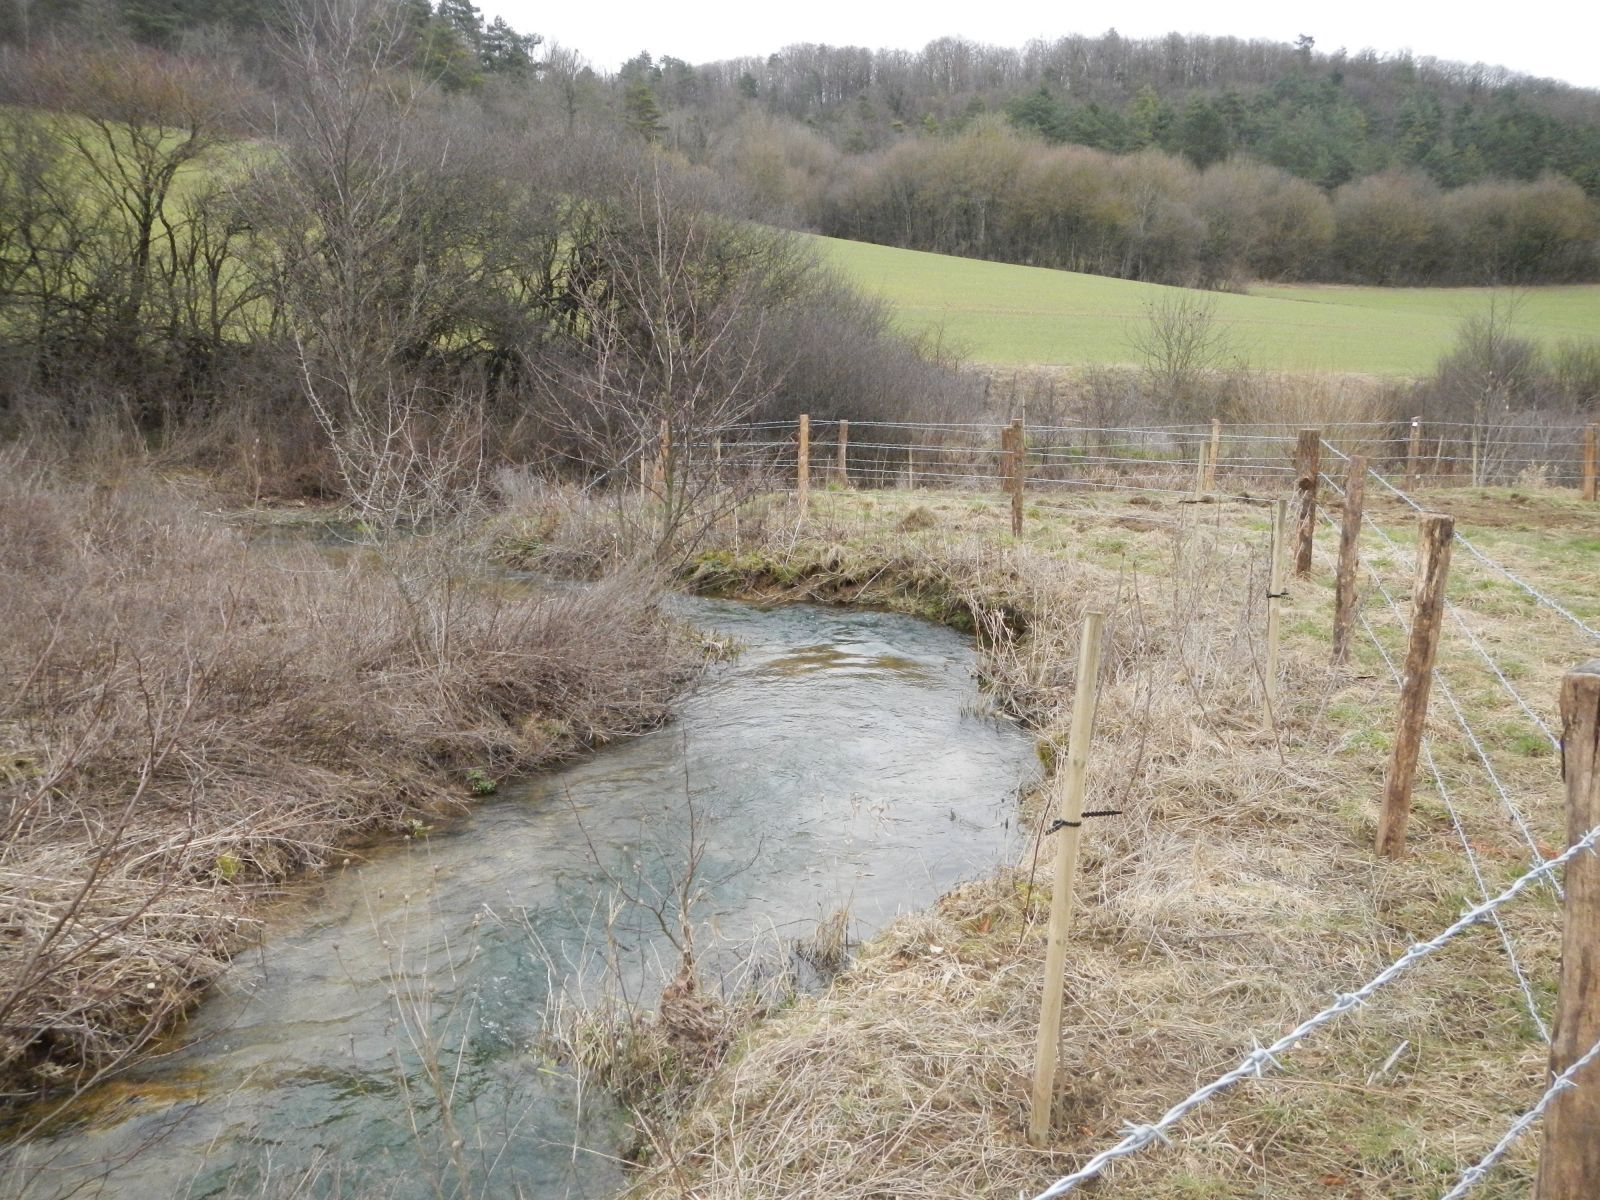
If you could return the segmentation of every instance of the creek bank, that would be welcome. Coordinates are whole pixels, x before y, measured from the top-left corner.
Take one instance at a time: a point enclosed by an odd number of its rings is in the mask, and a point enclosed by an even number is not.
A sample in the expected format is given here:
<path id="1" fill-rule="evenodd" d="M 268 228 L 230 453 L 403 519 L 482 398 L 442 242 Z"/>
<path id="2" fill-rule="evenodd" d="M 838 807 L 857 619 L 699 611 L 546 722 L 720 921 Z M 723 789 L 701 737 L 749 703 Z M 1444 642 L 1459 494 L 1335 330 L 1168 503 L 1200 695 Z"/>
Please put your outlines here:
<path id="1" fill-rule="evenodd" d="M 44 1149 L 72 1156 L 106 1152 L 175 1120 L 160 1153 L 118 1177 L 161 1195 L 205 1159 L 201 1195 L 222 1175 L 252 1169 L 251 1138 L 274 1145 L 278 1161 L 299 1161 L 330 1138 L 348 1148 L 347 1179 L 404 1187 L 404 1163 L 452 1166 L 412 1044 L 408 1010 L 431 1017 L 445 1047 L 460 1055 L 462 1108 L 454 1115 L 470 1146 L 472 1179 L 510 1191 L 520 1182 L 541 1195 L 605 1196 L 623 1181 L 603 1166 L 623 1137 L 614 1112 L 536 1051 L 539 1016 L 562 982 L 547 967 L 609 956 L 608 930 L 619 939 L 629 995 L 654 995 L 672 972 L 675 950 L 648 932 L 655 916 L 631 901 L 614 914 L 605 898 L 619 882 L 634 896 L 671 895 L 694 810 L 704 816 L 701 918 L 721 931 L 698 955 L 707 993 L 720 996 L 755 944 L 787 946 L 848 898 L 857 930 L 869 932 L 1017 853 L 1016 791 L 1032 769 L 1032 744 L 1012 723 L 987 716 L 973 683 L 977 656 L 968 638 L 895 614 L 800 605 L 763 610 L 726 602 L 671 598 L 668 609 L 740 644 L 740 656 L 713 668 L 678 702 L 676 722 L 506 789 L 448 826 L 306 885 L 318 897 L 278 924 L 261 954 L 241 961 L 219 997 L 201 1008 L 163 1058 L 135 1071 L 119 1094 L 149 1085 L 150 1102 L 89 1118 L 81 1131 Z M 398 1040 L 424 1100 L 424 1136 L 411 1143 L 397 1134 L 394 1050 Z"/>

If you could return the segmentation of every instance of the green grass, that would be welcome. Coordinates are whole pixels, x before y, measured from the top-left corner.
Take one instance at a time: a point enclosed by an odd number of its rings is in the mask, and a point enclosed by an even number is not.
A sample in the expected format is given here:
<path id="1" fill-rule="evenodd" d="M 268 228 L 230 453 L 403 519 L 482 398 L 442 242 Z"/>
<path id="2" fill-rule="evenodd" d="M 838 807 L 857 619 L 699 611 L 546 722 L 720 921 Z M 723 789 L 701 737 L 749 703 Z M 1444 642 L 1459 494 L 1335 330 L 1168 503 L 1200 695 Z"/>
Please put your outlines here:
<path id="1" fill-rule="evenodd" d="M 884 295 L 895 307 L 901 327 L 913 332 L 939 331 L 947 343 L 981 363 L 1073 365 L 1132 362 L 1129 334 L 1150 299 L 1171 288 L 1097 276 L 968 259 L 819 237 L 826 258 L 861 288 Z M 1249 367 L 1410 377 L 1428 372 L 1453 341 L 1458 320 L 1487 306 L 1490 290 L 1470 288 L 1394 288 L 1300 285 L 1260 287 L 1245 295 L 1217 294 L 1218 313 L 1228 324 L 1238 352 Z M 1600 328 L 1600 284 L 1524 290 L 1517 321 L 1521 333 L 1547 341 L 1592 339 Z"/>

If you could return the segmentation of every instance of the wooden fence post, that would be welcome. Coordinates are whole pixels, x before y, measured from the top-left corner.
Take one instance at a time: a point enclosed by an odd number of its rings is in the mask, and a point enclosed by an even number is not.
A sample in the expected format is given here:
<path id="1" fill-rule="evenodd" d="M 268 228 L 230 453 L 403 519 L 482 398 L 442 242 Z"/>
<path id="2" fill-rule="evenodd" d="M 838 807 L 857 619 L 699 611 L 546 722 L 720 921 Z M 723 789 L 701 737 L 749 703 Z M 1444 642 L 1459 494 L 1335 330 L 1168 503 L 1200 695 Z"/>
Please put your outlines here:
<path id="1" fill-rule="evenodd" d="M 1565 868 L 1564 924 L 1559 982 L 1549 1061 L 1552 1078 L 1564 1071 L 1600 1039 L 1600 858 L 1592 854 L 1579 854 Z M 1547 1112 L 1535 1194 L 1538 1200 L 1591 1200 L 1600 1195 L 1600 1067 L 1592 1063 L 1570 1088 L 1556 1096 Z M 1567 844 L 1575 843 L 1600 821 L 1600 660 L 1592 660 L 1566 673 L 1561 687 L 1562 746 L 1567 798 Z"/>
<path id="2" fill-rule="evenodd" d="M 849 482 L 848 469 L 848 455 L 849 421 L 841 419 L 838 423 L 837 454 L 837 473 L 841 487 L 848 487 Z"/>
<path id="3" fill-rule="evenodd" d="M 1356 580 L 1359 560 L 1359 538 L 1363 518 L 1364 486 L 1367 459 L 1356 454 L 1349 459 L 1345 479 L 1343 508 L 1336 579 L 1331 661 L 1336 665 L 1346 662 L 1353 629 L 1357 600 Z"/>
<path id="4" fill-rule="evenodd" d="M 1384 793 L 1375 847 L 1380 855 L 1397 858 L 1403 856 L 1412 791 L 1421 740 L 1425 729 L 1430 689 L 1442 616 L 1453 532 L 1453 517 L 1426 513 L 1419 518 L 1417 570 L 1413 593 L 1410 635 L 1401 688 L 1397 727 L 1385 776 Z"/>
<path id="5" fill-rule="evenodd" d="M 1195 476 L 1192 500 L 1197 502 L 1201 500 L 1205 493 L 1205 483 L 1207 472 L 1207 446 L 1204 440 L 1197 440 L 1196 446 L 1197 454 Z"/>
<path id="6" fill-rule="evenodd" d="M 1220 452 L 1221 424 L 1219 418 L 1213 418 L 1211 422 L 1211 434 L 1209 451 L 1207 458 L 1205 477 L 1205 490 L 1210 493 L 1216 493 L 1216 474 L 1217 464 Z"/>
<path id="7" fill-rule="evenodd" d="M 1015 450 L 1015 426 L 1009 423 L 1000 429 L 1000 448 L 999 465 L 1000 487 L 1002 495 L 1009 496 L 1013 489 Z"/>
<path id="8" fill-rule="evenodd" d="M 1421 448 L 1421 425 L 1420 415 L 1412 418 L 1408 446 L 1405 485 L 1407 491 L 1415 490 L 1418 485 Z"/>
<path id="9" fill-rule="evenodd" d="M 809 496 L 810 456 L 810 427 L 808 414 L 800 414 L 798 421 L 797 478 L 797 494 L 798 504 L 802 512 L 807 508 Z"/>
<path id="10" fill-rule="evenodd" d="M 1029 1143 L 1037 1147 L 1046 1145 L 1050 1126 L 1065 987 L 1064 970 L 1067 942 L 1073 910 L 1073 886 L 1080 846 L 1087 759 L 1094 720 L 1104 615 L 1096 611 L 1084 614 L 1068 748 L 1067 767 L 1060 785 L 1059 821 L 1047 939 L 1044 984 L 1028 1132 Z"/>
<path id="11" fill-rule="evenodd" d="M 1297 546 L 1295 572 L 1297 578 L 1308 578 L 1312 569 L 1320 470 L 1321 431 L 1317 429 L 1304 429 L 1299 432 L 1296 456 L 1298 473 L 1296 484 L 1298 503 Z"/>
<path id="12" fill-rule="evenodd" d="M 1597 470 L 1600 466 L 1600 426 L 1589 424 L 1585 431 L 1583 451 L 1582 498 L 1586 501 L 1596 501 L 1600 494 L 1597 488 Z"/>
<path id="13" fill-rule="evenodd" d="M 1281 616 L 1280 607 L 1283 594 L 1282 563 L 1287 517 L 1287 502 L 1280 499 L 1274 505 L 1270 541 L 1269 577 L 1267 599 L 1267 618 L 1265 692 L 1266 719 L 1269 727 L 1275 727 L 1277 720 L 1278 692 L 1278 665 Z"/>
<path id="14" fill-rule="evenodd" d="M 1011 494 L 1011 523 L 1013 537 L 1020 537 L 1022 533 L 1023 517 L 1023 503 L 1026 478 L 1026 436 L 1024 419 L 1016 418 L 1011 425 L 1012 467 L 1010 488 Z"/>

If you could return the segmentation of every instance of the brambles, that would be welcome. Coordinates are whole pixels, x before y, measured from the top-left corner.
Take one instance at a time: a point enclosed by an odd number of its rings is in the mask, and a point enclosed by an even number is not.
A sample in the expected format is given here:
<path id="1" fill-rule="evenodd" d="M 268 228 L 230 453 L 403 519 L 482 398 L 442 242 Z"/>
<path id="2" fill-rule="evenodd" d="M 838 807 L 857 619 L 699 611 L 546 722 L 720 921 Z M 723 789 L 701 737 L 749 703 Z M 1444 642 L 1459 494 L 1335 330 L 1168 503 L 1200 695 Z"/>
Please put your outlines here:
<path id="1" fill-rule="evenodd" d="M 319 863 L 361 830 L 423 832 L 459 801 L 463 774 L 491 786 L 498 777 L 664 719 L 671 695 L 696 658 L 657 613 L 648 576 L 613 577 L 579 596 L 484 586 L 464 541 L 439 535 L 342 563 L 302 544 L 250 547 L 242 533 L 206 513 L 207 495 L 131 471 L 113 488 L 54 480 L 15 453 L 0 474 L 0 584 L 7 597 L 0 663 L 0 760 L 13 765 L 0 776 L 0 919 L 14 934 L 0 942 L 0 1089 L 15 1097 L 45 1088 L 82 1087 L 126 1059 L 187 1007 L 251 933 L 262 886 Z M 565 738 L 528 738 L 522 727 L 535 718 L 561 723 Z"/>

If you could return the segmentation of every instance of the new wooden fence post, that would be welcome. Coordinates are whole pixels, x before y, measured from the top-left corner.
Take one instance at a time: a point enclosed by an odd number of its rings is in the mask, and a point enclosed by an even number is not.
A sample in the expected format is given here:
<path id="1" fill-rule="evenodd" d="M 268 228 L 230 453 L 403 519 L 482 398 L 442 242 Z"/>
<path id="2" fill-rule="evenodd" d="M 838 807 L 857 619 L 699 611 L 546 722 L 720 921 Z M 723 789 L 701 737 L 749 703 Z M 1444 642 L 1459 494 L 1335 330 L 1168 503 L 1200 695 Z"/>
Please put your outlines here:
<path id="1" fill-rule="evenodd" d="M 1578 855 L 1566 866 L 1563 937 L 1556 1012 L 1548 1063 L 1552 1078 L 1568 1068 L 1600 1038 L 1600 858 L 1591 853 Z M 1556 1096 L 1547 1112 L 1535 1194 L 1537 1200 L 1591 1200 L 1600 1195 L 1600 1067 L 1591 1063 L 1569 1089 Z M 1600 821 L 1600 660 L 1592 660 L 1566 673 L 1561 687 L 1562 745 L 1567 798 L 1567 842 L 1572 845 Z"/>
<path id="2" fill-rule="evenodd" d="M 803 514 L 808 504 L 810 465 L 810 427 L 808 414 L 800 414 L 799 421 L 797 459 L 797 495 L 799 507 Z"/>
<path id="3" fill-rule="evenodd" d="M 1026 436 L 1024 419 L 1016 418 L 1011 425 L 1012 466 L 1010 487 L 1011 495 L 1011 522 L 1013 537 L 1020 537 L 1022 533 L 1023 517 L 1023 504 L 1026 475 Z"/>
<path id="4" fill-rule="evenodd" d="M 1304 429 L 1299 432 L 1296 454 L 1297 474 L 1296 489 L 1298 503 L 1297 546 L 1295 572 L 1297 578 L 1308 578 L 1312 569 L 1320 469 L 1321 430 Z"/>
<path id="5" fill-rule="evenodd" d="M 1600 437 L 1600 426 L 1592 423 L 1586 427 L 1584 438 L 1583 455 L 1582 498 L 1586 501 L 1596 501 L 1600 494 L 1597 488 L 1597 471 L 1600 467 L 1600 445 L 1596 445 Z"/>
<path id="6" fill-rule="evenodd" d="M 1376 852 L 1389 858 L 1403 856 L 1412 791 L 1422 736 L 1425 728 L 1430 689 L 1442 616 L 1453 532 L 1453 517 L 1426 513 L 1419 518 L 1417 570 L 1413 593 L 1410 637 L 1402 682 L 1397 728 L 1385 776 L 1385 785 L 1376 841 Z"/>
<path id="7" fill-rule="evenodd" d="M 1216 469 L 1220 451 L 1221 423 L 1219 419 L 1213 418 L 1211 422 L 1211 435 L 1209 451 L 1207 457 L 1205 475 L 1205 490 L 1213 494 L 1216 490 Z"/>
<path id="8" fill-rule="evenodd" d="M 1277 722 L 1279 645 L 1281 620 L 1280 607 L 1283 595 L 1282 562 L 1287 516 L 1287 502 L 1280 499 L 1274 505 L 1270 541 L 1269 579 L 1267 598 L 1267 620 L 1265 690 L 1266 719 L 1270 728 Z"/>
<path id="9" fill-rule="evenodd" d="M 1337 665 L 1346 661 L 1353 629 L 1357 600 L 1356 581 L 1359 557 L 1359 538 L 1363 518 L 1364 482 L 1366 471 L 1366 458 L 1356 454 L 1348 460 L 1344 489 L 1344 503 L 1337 565 L 1331 661 Z"/>
<path id="10" fill-rule="evenodd" d="M 1414 416 L 1411 422 L 1406 465 L 1405 484 L 1407 492 L 1414 490 L 1418 487 L 1421 447 L 1421 427 L 1420 416 Z"/>
<path id="11" fill-rule="evenodd" d="M 1065 776 L 1061 779 L 1058 829 L 1047 939 L 1044 985 L 1027 1140 L 1036 1147 L 1046 1144 L 1049 1132 L 1065 990 L 1064 965 L 1073 907 L 1073 886 L 1080 846 L 1087 761 L 1094 719 L 1104 615 L 1096 611 L 1084 614 Z"/>
<path id="12" fill-rule="evenodd" d="M 849 421 L 841 419 L 838 423 L 837 454 L 837 473 L 841 487 L 847 487 L 849 482 L 848 469 L 848 453 Z"/>

